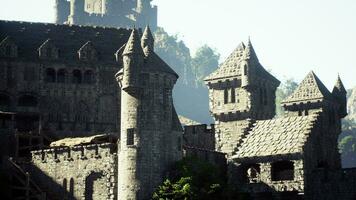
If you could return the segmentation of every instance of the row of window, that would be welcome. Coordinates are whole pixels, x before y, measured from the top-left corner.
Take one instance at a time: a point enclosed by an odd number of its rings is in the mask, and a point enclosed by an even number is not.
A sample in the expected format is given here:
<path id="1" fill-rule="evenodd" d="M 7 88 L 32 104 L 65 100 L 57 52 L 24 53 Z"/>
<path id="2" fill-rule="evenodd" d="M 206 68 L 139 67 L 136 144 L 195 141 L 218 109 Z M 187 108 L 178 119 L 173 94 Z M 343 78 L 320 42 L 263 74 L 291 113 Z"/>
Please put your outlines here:
<path id="1" fill-rule="evenodd" d="M 67 184 L 67 180 L 65 177 L 63 180 L 63 193 L 65 198 L 74 199 L 74 179 L 72 178 L 70 178 L 69 185 L 69 191 L 67 186 L 68 182 Z"/>
<path id="2" fill-rule="evenodd" d="M 79 70 L 73 70 L 71 74 L 69 75 L 67 71 L 64 69 L 59 69 L 57 72 L 56 70 L 51 68 L 47 68 L 45 74 L 45 82 L 52 83 L 65 83 L 69 81 L 74 84 L 82 84 L 80 83 L 89 84 L 93 84 L 95 81 L 94 74 L 92 70 L 88 70 L 83 73 Z"/>

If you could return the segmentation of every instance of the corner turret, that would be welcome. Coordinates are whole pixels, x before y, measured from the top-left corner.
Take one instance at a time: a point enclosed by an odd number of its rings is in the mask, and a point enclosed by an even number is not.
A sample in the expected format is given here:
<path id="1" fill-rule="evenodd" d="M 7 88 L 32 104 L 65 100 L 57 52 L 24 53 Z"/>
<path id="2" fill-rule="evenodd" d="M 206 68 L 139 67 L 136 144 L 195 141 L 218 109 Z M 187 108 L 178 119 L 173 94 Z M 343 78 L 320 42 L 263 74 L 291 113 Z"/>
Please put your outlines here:
<path id="1" fill-rule="evenodd" d="M 123 74 L 122 83 L 121 81 L 122 86 L 121 86 L 123 90 L 129 90 L 137 88 L 140 88 L 139 80 L 140 72 L 141 72 L 144 58 L 144 54 L 141 47 L 140 42 L 140 37 L 138 31 L 139 30 L 134 29 L 133 30 L 123 52 L 122 57 L 123 55 Z"/>
<path id="2" fill-rule="evenodd" d="M 144 51 L 146 55 L 150 52 L 153 52 L 154 50 L 154 38 L 151 31 L 149 26 L 146 26 L 146 27 L 144 31 L 143 35 L 141 39 L 141 45 L 144 50 Z"/>
<path id="3" fill-rule="evenodd" d="M 340 76 L 338 76 L 336 83 L 333 89 L 332 94 L 335 98 L 339 105 L 340 106 L 338 112 L 339 116 L 342 118 L 346 117 L 347 113 L 347 96 L 346 98 L 347 92 L 341 80 Z"/>

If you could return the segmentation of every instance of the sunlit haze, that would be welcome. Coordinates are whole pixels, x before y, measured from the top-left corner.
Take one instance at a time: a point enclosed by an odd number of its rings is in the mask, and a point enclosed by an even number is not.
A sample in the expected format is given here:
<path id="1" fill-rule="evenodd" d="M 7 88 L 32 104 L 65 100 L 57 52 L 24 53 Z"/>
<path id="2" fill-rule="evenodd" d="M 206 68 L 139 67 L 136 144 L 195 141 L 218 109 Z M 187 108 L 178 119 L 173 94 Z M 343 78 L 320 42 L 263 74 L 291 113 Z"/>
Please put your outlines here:
<path id="1" fill-rule="evenodd" d="M 334 84 L 339 73 L 346 87 L 350 88 L 356 85 L 355 75 L 356 71 L 356 0 L 297 0 L 270 0 L 266 1 L 256 0 L 154 0 L 153 3 L 159 7 L 158 24 L 171 34 L 175 34 L 191 48 L 193 54 L 195 49 L 204 44 L 214 47 L 222 56 L 222 62 L 241 41 L 246 41 L 250 36 L 261 63 L 281 80 L 292 77 L 299 81 L 312 69 L 330 90 Z M 38 22 L 54 22 L 53 0 L 0 0 L 1 4 L 0 11 L 0 19 L 5 20 L 31 21 Z"/>

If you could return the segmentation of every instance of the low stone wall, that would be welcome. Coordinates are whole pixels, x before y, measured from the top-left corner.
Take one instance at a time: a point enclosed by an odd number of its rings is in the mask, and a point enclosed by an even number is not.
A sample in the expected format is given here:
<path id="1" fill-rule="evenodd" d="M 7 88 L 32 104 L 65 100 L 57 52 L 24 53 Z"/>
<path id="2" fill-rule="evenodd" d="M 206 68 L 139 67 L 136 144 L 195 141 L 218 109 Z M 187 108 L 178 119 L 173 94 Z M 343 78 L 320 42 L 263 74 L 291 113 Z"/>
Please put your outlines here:
<path id="1" fill-rule="evenodd" d="M 215 131 L 213 123 L 209 128 L 206 124 L 202 124 L 198 125 L 184 126 L 184 136 L 183 134 L 184 141 L 184 145 L 197 148 L 210 150 L 213 151 L 215 150 Z"/>
<path id="2" fill-rule="evenodd" d="M 116 144 L 108 143 L 103 144 L 97 144 L 81 146 L 58 148 L 54 148 L 32 152 L 32 164 L 30 168 L 31 176 L 40 187 L 42 190 L 46 191 L 48 196 L 52 199 L 75 199 L 79 200 L 84 199 L 103 199 L 112 200 L 117 199 L 116 195 L 117 181 L 117 149 Z"/>

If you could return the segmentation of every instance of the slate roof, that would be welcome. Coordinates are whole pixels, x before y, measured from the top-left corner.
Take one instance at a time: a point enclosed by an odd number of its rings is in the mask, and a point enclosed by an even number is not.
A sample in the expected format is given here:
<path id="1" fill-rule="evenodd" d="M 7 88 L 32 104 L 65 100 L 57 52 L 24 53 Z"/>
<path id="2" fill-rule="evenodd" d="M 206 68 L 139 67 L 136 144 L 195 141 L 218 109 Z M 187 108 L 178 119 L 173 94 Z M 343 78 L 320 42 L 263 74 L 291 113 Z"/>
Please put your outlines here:
<path id="1" fill-rule="evenodd" d="M 264 69 L 264 67 L 259 63 L 258 58 L 252 45 L 251 41 L 249 39 L 247 46 L 242 42 L 216 70 L 205 78 L 204 80 L 206 81 L 219 79 L 231 77 L 242 76 L 243 70 L 242 72 L 244 63 L 246 63 L 242 61 L 247 61 L 251 63 L 251 67 L 255 67 L 256 69 L 256 75 L 269 79 L 279 84 L 279 82 L 277 79 Z"/>
<path id="2" fill-rule="evenodd" d="M 333 94 L 336 93 L 344 93 L 346 94 L 347 92 L 341 80 L 340 76 L 338 76 L 337 80 L 332 92 Z"/>
<path id="3" fill-rule="evenodd" d="M 145 64 L 145 66 L 143 70 L 149 72 L 160 72 L 169 73 L 175 75 L 178 79 L 178 74 L 164 61 L 154 52 L 151 52 L 146 59 Z"/>
<path id="4" fill-rule="evenodd" d="M 76 62 L 74 61 L 80 62 L 78 55 L 78 51 L 83 45 L 89 41 L 91 41 L 99 55 L 99 60 L 95 62 L 108 63 L 116 65 L 115 57 L 114 55 L 117 50 L 127 42 L 131 31 L 128 29 L 119 28 L 93 27 L 85 26 L 49 24 L 11 21 L 4 21 L 0 20 L 0 41 L 4 40 L 9 35 L 18 47 L 18 56 L 17 60 L 31 60 L 38 61 L 38 48 L 49 38 L 60 51 L 59 61 L 67 61 L 71 63 Z"/>
<path id="5" fill-rule="evenodd" d="M 311 71 L 292 94 L 283 101 L 282 100 L 282 104 L 289 104 L 303 102 L 310 102 L 321 101 L 324 99 L 331 99 L 333 98 L 330 92 L 326 87 L 315 74 L 313 71 Z"/>
<path id="6" fill-rule="evenodd" d="M 233 158 L 236 159 L 258 157 L 263 157 L 288 154 L 303 153 L 303 147 L 307 140 L 313 126 L 313 124 L 317 119 L 317 115 L 309 115 L 307 116 L 287 117 L 269 120 L 265 120 L 257 121 L 254 127 L 247 135 L 243 140 L 236 154 Z"/>

